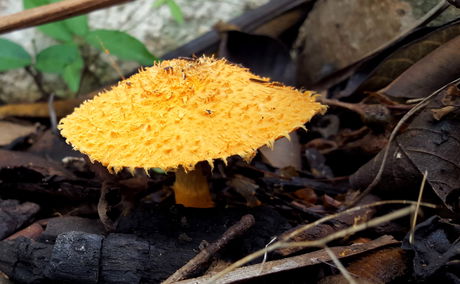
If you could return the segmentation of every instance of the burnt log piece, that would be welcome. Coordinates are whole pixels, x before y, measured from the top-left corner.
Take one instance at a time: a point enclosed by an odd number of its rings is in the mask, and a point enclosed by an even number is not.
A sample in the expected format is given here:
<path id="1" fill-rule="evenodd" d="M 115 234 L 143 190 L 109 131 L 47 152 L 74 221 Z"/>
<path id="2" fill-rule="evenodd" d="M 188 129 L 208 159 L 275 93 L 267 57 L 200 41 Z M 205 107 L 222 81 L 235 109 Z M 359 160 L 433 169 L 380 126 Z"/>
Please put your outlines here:
<path id="1" fill-rule="evenodd" d="M 0 149 L 0 194 L 3 196 L 9 196 L 13 197 L 20 196 L 26 191 L 29 197 L 35 200 L 45 199 L 48 203 L 51 196 L 53 201 L 59 200 L 80 201 L 97 200 L 99 196 L 100 183 L 94 180 L 79 178 L 69 171 L 64 168 L 60 163 L 42 158 L 36 155 L 29 153 L 14 151 L 9 151 Z"/>
<path id="2" fill-rule="evenodd" d="M 45 276 L 53 280 L 65 281 L 69 281 L 73 283 L 97 283 L 99 275 L 100 252 L 102 247 L 103 236 L 98 235 L 72 231 L 61 234 L 57 237 L 49 263 L 45 270 Z"/>
<path id="3" fill-rule="evenodd" d="M 44 270 L 47 265 L 48 264 L 52 249 L 52 245 L 40 243 L 24 237 L 20 237 L 13 240 L 0 242 L 0 271 L 6 274 L 12 280 L 16 283 L 41 283 L 45 282 Z"/>
<path id="4" fill-rule="evenodd" d="M 176 270 L 184 261 L 185 249 L 178 248 L 174 250 L 151 244 L 147 241 L 130 234 L 110 234 L 105 238 L 101 235 L 73 231 L 58 235 L 55 245 L 38 242 L 22 237 L 13 240 L 0 242 L 0 270 L 16 283 L 149 283 L 159 283 Z"/>
<path id="5" fill-rule="evenodd" d="M 104 241 L 102 252 L 101 277 L 102 283 L 140 283 L 145 270 L 146 270 L 149 263 L 149 254 L 150 250 L 149 243 L 144 240 L 138 238 L 134 235 L 122 234 L 110 234 Z"/>
<path id="6" fill-rule="evenodd" d="M 18 200 L 0 200 L 0 240 L 5 238 L 12 234 L 17 230 L 30 221 L 32 218 L 40 209 L 39 205 L 31 202 L 25 202 L 21 204 Z"/>
<path id="7" fill-rule="evenodd" d="M 16 283 L 160 283 L 195 256 L 202 241 L 213 242 L 245 213 L 250 213 L 255 216 L 256 223 L 247 233 L 244 238 L 235 239 L 220 252 L 235 260 L 265 246 L 273 236 L 285 231 L 289 226 L 285 219 L 271 208 L 231 209 L 193 210 L 181 207 L 165 208 L 145 204 L 136 208 L 132 215 L 123 217 L 116 232 L 105 237 L 96 231 L 59 233 L 53 246 L 53 235 L 62 231 L 62 229 L 45 232 L 46 237 L 39 238 L 43 243 L 27 240 L 27 245 L 19 246 L 17 242 L 24 242 L 24 238 L 0 242 L 0 269 Z M 47 250 L 39 260 L 31 254 L 36 246 L 44 246 Z M 93 252 L 88 251 L 91 246 L 98 248 L 97 252 Z M 82 249 L 82 239 L 88 241 Z M 70 230 L 76 230 L 71 226 L 63 226 Z M 94 229 L 93 223 L 87 229 Z M 63 250 L 64 245 L 70 250 Z M 88 274 L 93 276 L 89 279 Z"/>

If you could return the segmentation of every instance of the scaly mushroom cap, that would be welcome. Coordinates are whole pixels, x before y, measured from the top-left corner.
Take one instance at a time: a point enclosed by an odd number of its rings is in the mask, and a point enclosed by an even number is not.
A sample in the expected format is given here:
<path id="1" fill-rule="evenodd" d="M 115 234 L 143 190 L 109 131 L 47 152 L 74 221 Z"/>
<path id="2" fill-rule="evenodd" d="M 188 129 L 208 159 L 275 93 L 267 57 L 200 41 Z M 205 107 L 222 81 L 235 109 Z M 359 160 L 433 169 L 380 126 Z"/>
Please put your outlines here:
<path id="1" fill-rule="evenodd" d="M 213 159 L 224 159 L 233 155 L 239 155 L 249 160 L 258 148 L 264 145 L 272 145 L 274 140 L 304 125 L 308 121 L 316 114 L 325 111 L 326 107 L 315 101 L 311 92 L 301 92 L 252 74 L 246 69 L 230 63 L 223 59 L 201 57 L 194 60 L 178 59 L 163 61 L 145 69 L 118 84 L 109 91 L 103 92 L 91 100 L 86 101 L 70 115 L 60 121 L 59 127 L 61 133 L 74 148 L 88 155 L 91 160 L 97 160 L 110 169 L 117 171 L 125 167 L 132 168 L 160 168 L 166 171 L 176 169 L 181 166 L 190 171 L 199 161 L 208 161 L 212 165 Z"/>

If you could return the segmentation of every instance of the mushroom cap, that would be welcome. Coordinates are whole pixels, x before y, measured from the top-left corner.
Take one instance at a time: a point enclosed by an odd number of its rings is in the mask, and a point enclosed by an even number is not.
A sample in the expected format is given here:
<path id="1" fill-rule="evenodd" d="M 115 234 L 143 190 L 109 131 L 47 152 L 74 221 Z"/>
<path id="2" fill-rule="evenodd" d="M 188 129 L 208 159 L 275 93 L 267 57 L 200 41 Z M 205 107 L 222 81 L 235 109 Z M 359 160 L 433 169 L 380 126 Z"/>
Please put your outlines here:
<path id="1" fill-rule="evenodd" d="M 118 171 L 124 167 L 131 168 L 159 168 L 166 171 L 176 169 L 181 166 L 186 170 L 191 170 L 199 161 L 207 161 L 212 165 L 214 159 L 224 159 L 233 155 L 239 155 L 247 159 L 253 157 L 257 149 L 264 145 L 272 145 L 275 140 L 304 125 L 308 121 L 316 114 L 325 111 L 326 107 L 315 101 L 314 95 L 310 91 L 302 92 L 253 74 L 246 69 L 230 63 L 223 59 L 202 57 L 191 60 L 185 58 L 162 61 L 142 70 L 129 78 L 120 82 L 110 90 L 99 94 L 91 100 L 86 101 L 71 114 L 61 120 L 59 126 L 61 133 L 74 148 L 88 155 L 92 161 L 97 160 L 110 169 Z"/>

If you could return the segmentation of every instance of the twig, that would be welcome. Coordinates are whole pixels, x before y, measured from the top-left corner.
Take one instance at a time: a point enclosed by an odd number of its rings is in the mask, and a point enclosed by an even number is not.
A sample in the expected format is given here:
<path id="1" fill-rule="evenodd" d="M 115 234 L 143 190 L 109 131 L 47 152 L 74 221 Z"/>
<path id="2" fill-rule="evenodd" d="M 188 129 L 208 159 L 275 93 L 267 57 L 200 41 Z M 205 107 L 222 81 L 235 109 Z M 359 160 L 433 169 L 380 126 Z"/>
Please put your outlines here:
<path id="1" fill-rule="evenodd" d="M 270 252 L 280 248 L 291 247 L 324 247 L 328 243 L 332 241 L 352 234 L 368 228 L 377 226 L 383 223 L 405 216 L 414 212 L 416 206 L 412 205 L 411 206 L 397 210 L 391 213 L 373 219 L 367 222 L 339 231 L 321 239 L 312 241 L 296 242 L 289 242 L 279 241 L 264 249 L 255 252 L 245 257 L 234 263 L 205 282 L 206 283 L 216 283 L 216 281 L 227 273 L 259 257 L 264 255 L 267 251 Z"/>
<path id="2" fill-rule="evenodd" d="M 255 221 L 254 217 L 249 214 L 242 217 L 240 221 L 232 226 L 223 234 L 221 238 L 204 249 L 186 264 L 167 279 L 162 283 L 164 284 L 173 283 L 185 279 L 190 275 L 196 271 L 211 259 L 215 254 L 229 243 L 229 242 L 245 232 L 254 225 Z"/>
<path id="3" fill-rule="evenodd" d="M 420 204 L 424 189 L 425 186 L 428 173 L 429 172 L 425 171 L 423 177 L 419 192 L 419 194 L 417 202 L 416 207 L 412 220 L 411 224 L 411 228 L 409 236 L 409 242 L 411 245 L 413 244 L 415 228 L 417 219 L 418 212 L 420 207 Z"/>
<path id="4" fill-rule="evenodd" d="M 92 0 L 67 0 L 26 10 L 13 14 L 1 17 L 0 18 L 0 34 L 10 32 L 16 30 L 35 26 L 60 20 L 87 13 L 96 10 L 109 7 L 113 5 L 129 2 L 135 0 L 100 0 L 96 1 Z"/>
<path id="5" fill-rule="evenodd" d="M 30 66 L 26 66 L 24 69 L 32 78 L 34 82 L 42 96 L 42 99 L 47 98 L 48 98 L 50 94 L 45 89 L 43 85 L 42 77 L 41 73 L 38 72 Z M 0 19 L 1 21 L 1 17 Z"/>
<path id="6" fill-rule="evenodd" d="M 325 246 L 324 249 L 330 257 L 331 259 L 342 274 L 347 281 L 351 284 L 357 284 L 357 283 L 347 270 L 340 261 L 335 254 L 329 247 Z"/>
<path id="7" fill-rule="evenodd" d="M 393 130 L 388 140 L 388 142 L 385 148 L 381 164 L 377 173 L 373 180 L 360 195 L 348 204 L 346 204 L 346 208 L 350 208 L 356 204 L 365 196 L 371 192 L 380 181 L 385 167 L 389 152 L 391 143 L 393 141 L 402 125 L 408 120 L 417 112 L 429 104 L 429 100 L 433 98 L 448 86 L 460 82 L 460 78 L 443 86 L 426 97 L 405 114 L 397 124 Z"/>

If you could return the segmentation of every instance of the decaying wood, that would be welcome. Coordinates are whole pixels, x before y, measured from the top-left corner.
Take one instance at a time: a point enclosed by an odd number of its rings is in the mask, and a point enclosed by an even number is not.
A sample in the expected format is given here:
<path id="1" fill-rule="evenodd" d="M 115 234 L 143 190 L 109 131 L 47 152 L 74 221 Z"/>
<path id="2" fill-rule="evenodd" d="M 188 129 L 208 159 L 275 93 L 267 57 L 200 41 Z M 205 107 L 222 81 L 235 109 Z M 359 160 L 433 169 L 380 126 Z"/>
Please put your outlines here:
<path id="1" fill-rule="evenodd" d="M 212 257 L 220 250 L 227 245 L 230 241 L 234 239 L 238 236 L 242 234 L 254 225 L 255 221 L 254 217 L 249 214 L 242 217 L 240 221 L 232 226 L 223 234 L 221 238 L 204 249 L 197 255 L 186 264 L 167 279 L 162 283 L 165 284 L 174 283 L 183 279 L 185 279 L 205 264 L 209 262 Z"/>
<path id="2" fill-rule="evenodd" d="M 50 117 L 49 102 L 36 102 L 34 103 L 27 103 L 9 104 L 0 106 L 0 118 L 11 117 L 27 117 L 42 118 L 46 118 Z M 71 113 L 75 107 L 79 106 L 85 100 L 93 98 L 97 94 L 105 88 L 101 88 L 77 98 L 73 98 L 64 100 L 53 101 L 53 109 L 57 118 L 61 118 Z"/>
<path id="3" fill-rule="evenodd" d="M 239 281 L 248 280 L 252 280 L 258 277 L 276 273 L 283 272 L 325 262 L 332 260 L 331 259 L 327 252 L 323 249 L 293 257 L 273 261 L 269 261 L 263 264 L 256 264 L 240 268 L 228 273 L 219 279 L 217 283 L 221 284 L 228 283 L 236 283 Z M 338 258 L 343 258 L 355 255 L 387 245 L 398 243 L 392 236 L 385 235 L 375 240 L 365 243 L 348 246 L 332 247 L 330 248 Z M 190 284 L 205 283 L 214 275 L 207 275 L 200 277 L 177 282 L 181 284 Z"/>
<path id="4" fill-rule="evenodd" d="M 100 0 L 96 1 L 90 0 L 66 0 L 35 8 L 29 9 L 10 15 L 0 17 L 0 34 L 47 23 L 65 19 L 71 17 L 80 15 L 99 9 L 126 2 L 132 1 L 134 0 Z"/>
<path id="5" fill-rule="evenodd" d="M 46 226 L 48 222 L 48 219 L 44 219 L 35 222 L 27 227 L 11 235 L 4 240 L 13 240 L 17 238 L 22 237 L 28 238 L 34 240 L 41 236 L 41 235 L 44 231 L 44 226 Z"/>
<path id="6" fill-rule="evenodd" d="M 58 197 L 66 198 L 73 201 L 90 200 L 96 199 L 99 194 L 100 184 L 92 180 L 76 178 L 72 173 L 68 171 L 57 162 L 47 160 L 36 155 L 24 152 L 0 150 L 0 181 L 2 185 L 0 189 L 1 193 L 17 194 L 20 192 L 31 192 L 37 196 Z"/>

